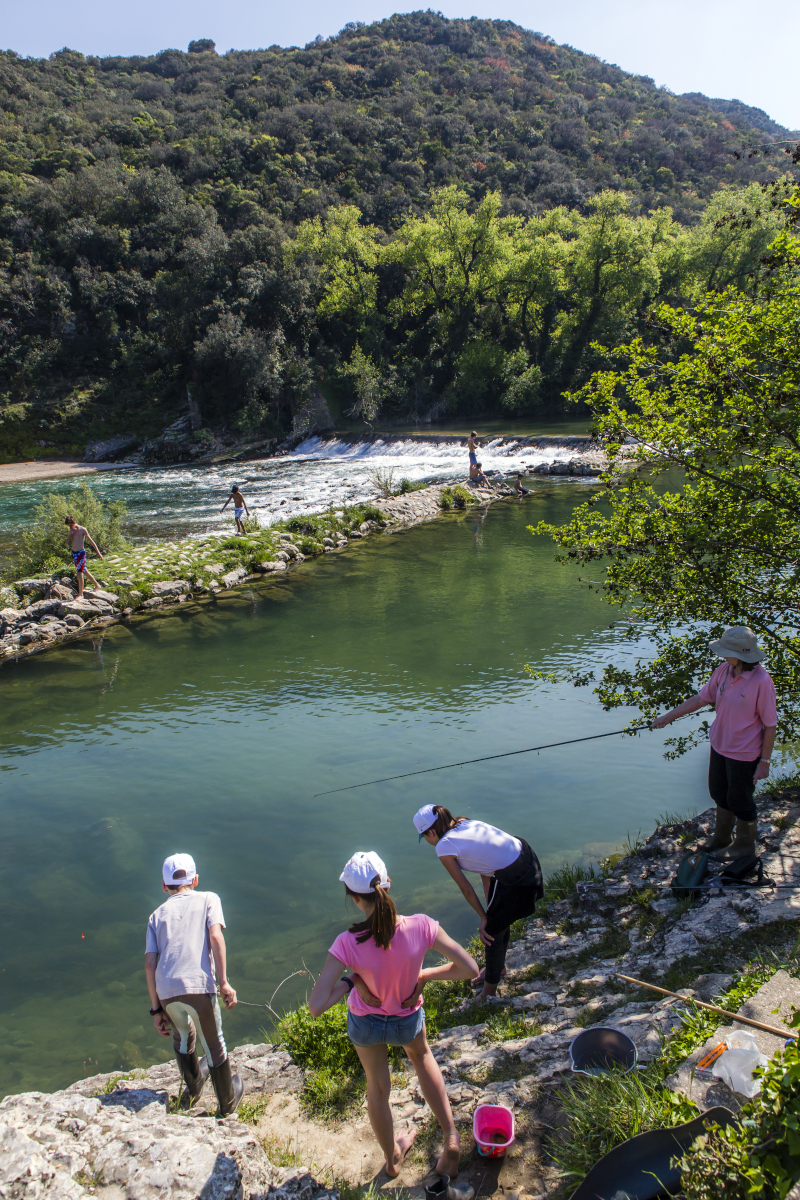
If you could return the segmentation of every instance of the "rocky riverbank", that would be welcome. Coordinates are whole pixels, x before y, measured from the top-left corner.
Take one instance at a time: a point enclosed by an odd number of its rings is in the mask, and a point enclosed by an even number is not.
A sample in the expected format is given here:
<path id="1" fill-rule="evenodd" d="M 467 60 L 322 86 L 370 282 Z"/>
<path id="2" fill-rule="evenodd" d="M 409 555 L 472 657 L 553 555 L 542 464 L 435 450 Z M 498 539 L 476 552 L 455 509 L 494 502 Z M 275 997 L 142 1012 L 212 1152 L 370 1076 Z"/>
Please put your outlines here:
<path id="1" fill-rule="evenodd" d="M 264 529 L 255 527 L 243 536 L 227 533 L 133 546 L 98 560 L 90 556 L 89 568 L 102 585 L 97 591 L 88 585 L 82 597 L 78 597 L 75 573 L 68 571 L 17 580 L 0 590 L 0 662 L 19 659 L 90 634 L 112 623 L 179 611 L 186 604 L 207 602 L 238 587 L 293 571 L 309 558 L 351 551 L 371 536 L 394 534 L 409 526 L 440 517 L 448 506 L 486 505 L 515 494 L 499 473 L 494 473 L 494 487 L 461 487 L 458 481 L 437 484 L 402 495 L 294 519 Z M 462 489 L 451 500 L 453 487 Z"/>
<path id="2" fill-rule="evenodd" d="M 665 887 L 683 853 L 709 831 L 712 812 L 662 825 L 646 840 L 636 839 L 625 856 L 587 881 L 561 872 L 562 899 L 546 898 L 544 912 L 527 923 L 508 953 L 508 972 L 496 1000 L 482 1006 L 466 998 L 455 1011 L 455 1022 L 432 1041 L 464 1140 L 460 1181 L 472 1183 L 479 1195 L 546 1198 L 571 1192 L 561 1164 L 570 1136 L 569 1100 L 572 1080 L 569 1045 L 583 1029 L 606 1024 L 626 1032 L 638 1048 L 639 1076 L 630 1086 L 672 1093 L 678 1121 L 719 1104 L 737 1112 L 745 1099 L 697 1067 L 697 1058 L 731 1031 L 720 1018 L 691 1012 L 691 999 L 713 1000 L 745 1016 L 784 1028 L 800 998 L 796 952 L 800 920 L 800 788 L 781 788 L 759 798 L 759 850 L 766 873 L 780 889 L 708 890 L 693 903 L 676 901 Z M 265 1044 L 239 1047 L 231 1057 L 245 1084 L 245 1100 L 237 1118 L 215 1121 L 209 1085 L 190 1116 L 178 1112 L 179 1078 L 172 1062 L 124 1075 L 96 1075 L 58 1093 L 9 1096 L 0 1105 L 0 1195 L 10 1200 L 74 1200 L 94 1194 L 114 1200 L 229 1200 L 290 1200 L 335 1200 L 379 1175 L 381 1162 L 362 1103 L 335 1123 L 316 1121 L 301 1102 L 306 1077 L 284 1048 Z M 438 1149 L 435 1128 L 414 1076 L 401 1069 L 393 1074 L 391 1100 L 397 1124 L 416 1126 L 420 1136 L 393 1186 L 421 1196 Z M 504 1104 L 515 1113 L 516 1142 L 504 1158 L 489 1162 L 477 1155 L 470 1133 L 473 1109 L 480 1103 Z M 621 980 L 620 974 L 655 982 L 681 993 L 684 1001 L 665 1000 Z M 782 1046 L 781 1039 L 756 1031 L 758 1046 L 769 1058 Z"/>

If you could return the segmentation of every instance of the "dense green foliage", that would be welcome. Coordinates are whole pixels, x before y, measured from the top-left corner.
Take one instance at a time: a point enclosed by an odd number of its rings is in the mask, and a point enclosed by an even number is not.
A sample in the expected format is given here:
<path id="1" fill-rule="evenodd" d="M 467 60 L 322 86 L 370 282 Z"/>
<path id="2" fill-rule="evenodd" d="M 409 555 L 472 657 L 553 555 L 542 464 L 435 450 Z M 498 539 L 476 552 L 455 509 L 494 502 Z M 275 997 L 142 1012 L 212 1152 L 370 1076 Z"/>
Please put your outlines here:
<path id="1" fill-rule="evenodd" d="M 653 345 L 638 339 L 614 355 L 620 365 L 597 373 L 581 395 L 590 404 L 614 464 L 602 488 L 564 527 L 538 526 L 558 542 L 561 560 L 590 565 L 593 583 L 612 603 L 627 606 L 634 620 L 633 636 L 652 635 L 658 654 L 630 669 L 609 663 L 597 690 L 605 706 L 635 705 L 649 718 L 694 692 L 718 662 L 707 645 L 727 625 L 749 625 L 760 637 L 778 693 L 779 739 L 794 740 L 800 727 L 800 560 L 798 556 L 800 514 L 800 187 L 784 201 L 786 224 L 772 246 L 765 267 L 747 294 L 731 290 L 708 297 L 692 309 L 663 306 L 656 313 L 661 335 Z M 672 744 L 679 753 L 691 739 L 677 737 Z"/>
<path id="2" fill-rule="evenodd" d="M 661 261 L 674 233 L 667 207 L 684 227 L 698 221 L 712 193 L 774 178 L 781 163 L 734 152 L 787 136 L 765 113 L 739 104 L 671 94 L 652 83 L 505 21 L 455 20 L 420 12 L 345 30 L 305 47 L 216 54 L 208 39 L 149 57 L 91 58 L 65 48 L 44 61 L 0 53 L 0 346 L 0 454 L 81 449 L 86 438 L 122 429 L 150 435 L 177 411 L 190 386 L 207 424 L 278 433 L 322 390 L 327 400 L 370 416 L 429 412 L 441 400 L 466 412 L 498 407 L 527 412 L 585 373 L 588 338 L 625 336 L 637 306 L 667 293 L 684 279 Z M 450 253 L 429 223 L 456 202 L 461 229 L 490 215 L 524 271 L 470 286 L 467 305 L 450 293 L 438 315 L 435 278 L 426 282 L 422 257 L 433 231 L 436 253 Z M 322 283 L 330 261 L 306 239 L 292 254 L 297 226 L 316 220 L 328 231 L 347 219 L 375 261 L 358 264 L 373 290 L 377 311 L 353 330 Z M 715 273 L 721 234 L 710 222 L 704 246 L 687 243 L 682 269 L 690 284 L 734 281 L 741 272 L 731 261 Z M 593 283 L 598 228 L 611 226 L 601 290 Z M 737 238 L 739 266 L 758 250 L 760 232 Z M 543 291 L 528 297 L 541 258 Z"/>
<path id="3" fill-rule="evenodd" d="M 73 568 L 65 518 L 71 515 L 81 524 L 85 526 L 103 554 L 120 553 L 130 547 L 121 530 L 126 505 L 121 501 L 104 503 L 85 482 L 81 481 L 75 494 L 67 497 L 56 493 L 47 493 L 35 508 L 32 522 L 22 533 L 22 549 L 18 569 L 32 574 L 57 572 L 63 568 L 71 575 Z M 93 558 L 93 553 L 87 543 L 87 552 Z"/>

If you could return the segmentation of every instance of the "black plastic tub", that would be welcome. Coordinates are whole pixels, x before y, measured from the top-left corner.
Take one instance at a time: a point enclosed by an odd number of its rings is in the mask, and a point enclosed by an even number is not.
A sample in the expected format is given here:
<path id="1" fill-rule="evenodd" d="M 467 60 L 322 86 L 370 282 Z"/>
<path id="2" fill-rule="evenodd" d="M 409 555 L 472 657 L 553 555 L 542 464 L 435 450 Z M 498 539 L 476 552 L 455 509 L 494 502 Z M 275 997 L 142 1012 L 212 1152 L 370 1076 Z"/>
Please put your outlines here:
<path id="1" fill-rule="evenodd" d="M 628 1035 L 612 1027 L 597 1026 L 584 1031 L 573 1040 L 570 1047 L 571 1064 L 573 1072 L 595 1075 L 617 1070 L 625 1074 L 636 1066 L 638 1056 L 635 1044 Z"/>

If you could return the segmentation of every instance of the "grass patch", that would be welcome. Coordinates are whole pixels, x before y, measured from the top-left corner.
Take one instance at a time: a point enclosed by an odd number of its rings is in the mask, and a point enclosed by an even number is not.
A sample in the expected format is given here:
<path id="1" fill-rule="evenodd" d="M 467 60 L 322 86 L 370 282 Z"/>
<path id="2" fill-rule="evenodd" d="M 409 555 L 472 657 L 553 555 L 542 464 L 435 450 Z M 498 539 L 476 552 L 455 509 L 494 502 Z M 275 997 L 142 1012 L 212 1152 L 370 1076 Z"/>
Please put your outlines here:
<path id="1" fill-rule="evenodd" d="M 626 953 L 630 946 L 630 939 L 628 931 L 618 926 L 608 925 L 605 930 L 599 942 L 591 948 L 591 954 L 604 958 L 616 958 Z"/>
<path id="2" fill-rule="evenodd" d="M 269 1096 L 255 1096 L 246 1098 L 242 1101 L 237 1111 L 237 1119 L 245 1124 L 256 1125 L 267 1109 L 269 1102 Z"/>
<path id="3" fill-rule="evenodd" d="M 479 503 L 479 498 L 462 485 L 456 485 L 452 487 L 448 486 L 442 489 L 439 500 L 440 507 L 445 511 L 449 511 L 455 508 L 462 510 L 472 505 Z"/>
<path id="4" fill-rule="evenodd" d="M 584 1177 L 596 1161 L 615 1146 L 639 1133 L 680 1124 L 695 1117 L 698 1111 L 695 1105 L 647 1077 L 645 1073 L 632 1072 L 626 1076 L 616 1071 L 603 1075 L 577 1081 L 567 1085 L 560 1097 L 560 1105 L 569 1123 L 568 1133 L 560 1138 L 556 1136 L 549 1139 L 548 1148 L 551 1155 L 573 1183 Z"/>
<path id="5" fill-rule="evenodd" d="M 361 1101 L 366 1091 L 366 1080 L 363 1074 L 345 1073 L 325 1067 L 307 1073 L 305 1085 L 300 1097 L 300 1105 L 308 1115 L 326 1121 L 339 1121 L 344 1119 L 354 1111 Z"/>
<path id="6" fill-rule="evenodd" d="M 111 1077 L 94 1095 L 108 1095 L 115 1091 L 119 1082 L 130 1080 L 136 1077 L 132 1073 L 123 1073 Z"/>
<path id="7" fill-rule="evenodd" d="M 483 1039 L 487 1043 L 492 1044 L 534 1036 L 541 1033 L 541 1026 L 537 1021 L 521 1017 L 512 1017 L 511 1012 L 507 1010 L 499 1010 L 495 1009 L 487 1019 Z"/>
<path id="8" fill-rule="evenodd" d="M 400 483 L 394 494 L 397 495 L 402 495 L 425 489 L 429 485 L 425 480 L 413 481 L 403 478 Z"/>
<path id="9" fill-rule="evenodd" d="M 581 1013 L 574 1019 L 574 1024 L 581 1028 L 588 1028 L 595 1025 L 602 1025 L 614 1010 L 610 1007 L 606 1008 L 601 1006 L 596 1008 L 585 1006 Z"/>

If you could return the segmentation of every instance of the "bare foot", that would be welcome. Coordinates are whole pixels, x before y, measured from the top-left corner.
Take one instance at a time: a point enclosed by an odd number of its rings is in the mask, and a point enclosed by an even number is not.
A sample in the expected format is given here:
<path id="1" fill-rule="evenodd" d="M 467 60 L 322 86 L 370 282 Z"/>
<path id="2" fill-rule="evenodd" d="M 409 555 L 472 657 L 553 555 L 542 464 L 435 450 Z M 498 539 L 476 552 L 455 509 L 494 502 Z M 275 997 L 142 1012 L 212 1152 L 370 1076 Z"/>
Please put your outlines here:
<path id="1" fill-rule="evenodd" d="M 451 1180 L 456 1178 L 459 1170 L 460 1152 L 460 1143 L 457 1133 L 449 1138 L 445 1147 L 435 1167 L 437 1174 L 442 1175 L 448 1175 Z"/>
<path id="2" fill-rule="evenodd" d="M 395 1142 L 395 1149 L 392 1166 L 386 1165 L 385 1170 L 389 1178 L 396 1178 L 399 1174 L 405 1157 L 413 1143 L 417 1135 L 418 1130 L 414 1127 L 398 1135 Z"/>

